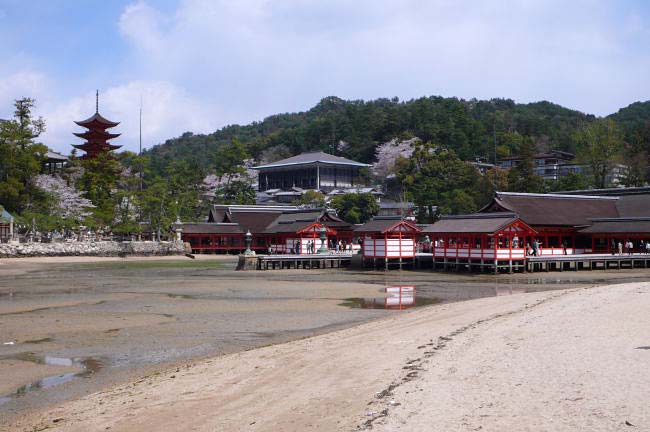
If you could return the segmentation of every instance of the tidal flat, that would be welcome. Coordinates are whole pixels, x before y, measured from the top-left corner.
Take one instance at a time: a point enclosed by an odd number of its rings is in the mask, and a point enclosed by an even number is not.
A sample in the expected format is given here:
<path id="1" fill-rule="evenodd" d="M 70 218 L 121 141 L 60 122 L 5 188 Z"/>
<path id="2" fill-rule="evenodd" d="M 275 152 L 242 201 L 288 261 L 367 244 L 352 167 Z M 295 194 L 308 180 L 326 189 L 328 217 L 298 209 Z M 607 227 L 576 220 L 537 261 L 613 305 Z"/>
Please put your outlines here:
<path id="1" fill-rule="evenodd" d="M 433 273 L 429 270 L 380 272 L 342 269 L 234 272 L 235 258 L 222 256 L 199 256 L 195 261 L 184 257 L 170 258 L 87 259 L 82 257 L 65 259 L 16 259 L 0 261 L 0 417 L 9 418 L 77 397 L 182 363 L 299 339 L 348 327 L 379 318 L 406 312 L 383 307 L 386 287 L 414 287 L 417 306 L 531 292 L 650 280 L 650 270 L 545 273 L 506 275 L 486 275 Z"/>

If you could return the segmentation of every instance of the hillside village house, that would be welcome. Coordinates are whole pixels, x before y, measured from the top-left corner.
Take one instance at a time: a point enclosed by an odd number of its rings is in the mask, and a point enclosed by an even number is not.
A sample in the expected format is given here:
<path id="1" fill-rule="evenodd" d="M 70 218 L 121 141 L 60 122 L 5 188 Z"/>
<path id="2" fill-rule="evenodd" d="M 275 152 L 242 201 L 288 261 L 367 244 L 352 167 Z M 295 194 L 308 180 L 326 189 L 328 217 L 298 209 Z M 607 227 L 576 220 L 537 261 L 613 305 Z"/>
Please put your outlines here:
<path id="1" fill-rule="evenodd" d="M 533 155 L 533 171 L 535 175 L 539 176 L 548 181 L 556 181 L 573 173 L 588 175 L 590 171 L 589 166 L 575 162 L 575 155 L 571 153 L 558 150 L 552 150 L 546 153 L 540 153 Z M 606 183 L 615 186 L 620 184 L 626 172 L 627 166 L 620 164 L 616 164 L 606 179 Z M 498 167 L 508 169 L 516 167 L 522 160 L 520 156 L 504 157 L 499 161 Z"/>

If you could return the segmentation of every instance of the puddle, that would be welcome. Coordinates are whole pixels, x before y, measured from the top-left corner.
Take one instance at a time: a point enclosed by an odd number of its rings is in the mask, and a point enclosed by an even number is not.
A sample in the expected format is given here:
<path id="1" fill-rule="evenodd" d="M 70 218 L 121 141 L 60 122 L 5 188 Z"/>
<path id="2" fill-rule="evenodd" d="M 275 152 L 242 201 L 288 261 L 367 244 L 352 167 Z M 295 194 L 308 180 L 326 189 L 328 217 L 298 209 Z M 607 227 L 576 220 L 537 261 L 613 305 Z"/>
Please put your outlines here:
<path id="1" fill-rule="evenodd" d="M 338 305 L 350 308 L 373 309 L 402 310 L 417 307 L 440 303 L 440 299 L 429 297 L 420 297 L 416 296 L 416 290 L 414 286 L 393 286 L 385 288 L 386 297 L 370 298 L 348 298 L 343 302 Z"/>
<path id="2" fill-rule="evenodd" d="M 99 359 L 90 357 L 76 358 L 67 358 L 48 356 L 40 356 L 29 352 L 12 355 L 0 356 L 1 360 L 12 359 L 30 362 L 38 364 L 75 367 L 81 367 L 83 370 L 79 372 L 74 372 L 56 375 L 44 378 L 22 386 L 8 395 L 0 396 L 0 405 L 7 403 L 15 398 L 20 397 L 32 391 L 51 388 L 68 382 L 76 378 L 88 378 L 104 367 L 103 362 Z"/>
<path id="3" fill-rule="evenodd" d="M 167 297 L 171 298 L 188 299 L 198 299 L 198 296 L 192 295 L 183 294 L 179 294 L 167 293 Z"/>
<path id="4" fill-rule="evenodd" d="M 45 338 L 31 340 L 27 340 L 22 343 L 26 344 L 38 344 L 50 342 L 53 340 L 49 337 L 45 337 Z"/>

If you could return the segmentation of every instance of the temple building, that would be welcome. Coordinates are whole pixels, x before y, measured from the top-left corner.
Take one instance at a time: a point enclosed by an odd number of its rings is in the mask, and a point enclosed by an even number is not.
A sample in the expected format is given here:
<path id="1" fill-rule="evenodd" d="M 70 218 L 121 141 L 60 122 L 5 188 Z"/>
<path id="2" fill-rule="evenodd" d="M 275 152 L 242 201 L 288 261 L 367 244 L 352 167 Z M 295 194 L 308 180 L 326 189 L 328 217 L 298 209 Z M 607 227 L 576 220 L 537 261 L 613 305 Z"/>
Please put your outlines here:
<path id="1" fill-rule="evenodd" d="M 253 167 L 258 173 L 258 188 L 260 192 L 277 190 L 288 191 L 294 188 L 317 190 L 326 193 L 335 189 L 350 188 L 361 186 L 365 186 L 360 179 L 360 169 L 371 165 L 354 161 L 322 152 L 311 152 L 302 154 L 268 164 Z"/>
<path id="2" fill-rule="evenodd" d="M 82 144 L 72 145 L 76 148 L 85 152 L 81 159 L 91 159 L 95 158 L 99 155 L 121 148 L 121 146 L 109 144 L 109 140 L 119 137 L 121 135 L 108 132 L 106 130 L 117 126 L 120 122 L 113 122 L 103 117 L 98 111 L 98 92 L 96 98 L 96 111 L 94 115 L 82 121 L 75 121 L 76 124 L 89 130 L 84 132 L 74 133 L 74 135 L 87 141 Z"/>

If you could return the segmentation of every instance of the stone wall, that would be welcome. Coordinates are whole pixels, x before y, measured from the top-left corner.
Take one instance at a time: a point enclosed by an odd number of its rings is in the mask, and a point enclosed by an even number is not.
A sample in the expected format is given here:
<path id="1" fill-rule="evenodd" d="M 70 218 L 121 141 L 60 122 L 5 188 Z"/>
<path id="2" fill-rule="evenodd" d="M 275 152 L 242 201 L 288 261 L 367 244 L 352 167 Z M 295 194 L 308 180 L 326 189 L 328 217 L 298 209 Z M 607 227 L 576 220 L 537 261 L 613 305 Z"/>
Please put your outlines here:
<path id="1" fill-rule="evenodd" d="M 176 255 L 185 253 L 184 245 L 181 241 L 171 242 L 163 242 L 143 241 L 121 242 L 104 241 L 92 242 L 66 242 L 44 243 L 22 243 L 18 244 L 0 243 L 0 258 L 46 256 L 115 256 L 136 255 L 141 256 L 164 255 Z"/>

